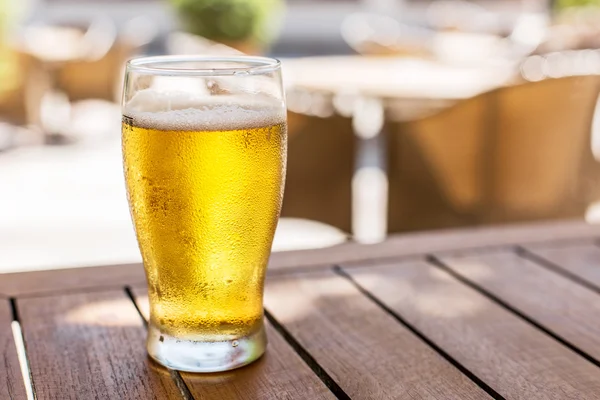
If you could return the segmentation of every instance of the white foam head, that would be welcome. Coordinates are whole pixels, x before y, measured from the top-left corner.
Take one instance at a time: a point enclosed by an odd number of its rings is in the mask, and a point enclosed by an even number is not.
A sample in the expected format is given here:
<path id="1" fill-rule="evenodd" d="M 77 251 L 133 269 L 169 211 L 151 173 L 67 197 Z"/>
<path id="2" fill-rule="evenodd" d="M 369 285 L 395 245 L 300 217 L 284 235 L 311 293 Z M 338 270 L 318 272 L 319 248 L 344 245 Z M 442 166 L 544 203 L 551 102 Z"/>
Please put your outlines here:
<path id="1" fill-rule="evenodd" d="M 161 92 L 150 89 L 138 91 L 123 107 L 123 114 L 132 119 L 135 126 L 163 130 L 192 131 L 231 130 L 256 127 L 261 127 L 283 123 L 285 119 L 285 108 L 282 101 L 266 96 L 252 96 L 251 98 L 233 95 L 229 96 L 208 96 L 196 97 L 184 92 Z"/>

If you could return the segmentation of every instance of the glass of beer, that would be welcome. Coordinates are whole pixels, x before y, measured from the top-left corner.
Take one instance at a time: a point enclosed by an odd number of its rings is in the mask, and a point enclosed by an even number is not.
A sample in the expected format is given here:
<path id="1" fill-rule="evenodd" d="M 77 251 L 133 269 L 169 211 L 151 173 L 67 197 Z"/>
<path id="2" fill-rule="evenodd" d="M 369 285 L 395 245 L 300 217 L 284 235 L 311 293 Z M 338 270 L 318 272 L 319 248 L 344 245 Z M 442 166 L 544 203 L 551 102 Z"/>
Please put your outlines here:
<path id="1" fill-rule="evenodd" d="M 284 187 L 287 146 L 286 111 L 279 60 L 259 57 L 164 56 L 133 59 L 127 63 L 122 108 L 122 148 L 129 205 L 148 281 L 150 316 L 148 327 L 147 349 L 150 356 L 162 365 L 175 370 L 198 372 L 224 371 L 248 364 L 260 357 L 266 349 L 266 338 L 263 326 L 263 285 L 272 242 L 280 211 Z"/>

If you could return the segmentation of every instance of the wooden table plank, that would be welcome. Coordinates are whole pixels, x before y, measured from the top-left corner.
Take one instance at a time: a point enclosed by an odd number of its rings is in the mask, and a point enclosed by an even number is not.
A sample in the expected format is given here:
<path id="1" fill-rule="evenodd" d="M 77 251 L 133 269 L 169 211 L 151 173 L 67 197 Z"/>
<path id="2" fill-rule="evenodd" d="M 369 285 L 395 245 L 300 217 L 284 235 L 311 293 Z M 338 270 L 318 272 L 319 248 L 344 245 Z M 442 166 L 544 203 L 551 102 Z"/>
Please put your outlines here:
<path id="1" fill-rule="evenodd" d="M 299 343 L 352 399 L 392 399 L 412 398 L 435 399 L 490 399 L 486 393 L 412 333 L 361 293 L 349 282 L 329 271 L 313 274 L 304 274 L 267 280 L 265 306 Z"/>
<path id="2" fill-rule="evenodd" d="M 600 369 L 522 319 L 456 279 L 446 272 L 429 264 L 416 262 L 396 263 L 381 266 L 346 270 L 358 283 L 453 357 L 507 399 L 539 399 L 574 400 L 597 399 L 600 392 Z"/>
<path id="3" fill-rule="evenodd" d="M 595 286 L 600 289 L 600 246 L 594 243 L 569 243 L 561 246 L 552 246 L 547 244 L 524 246 L 525 250 L 557 266 L 561 269 Z"/>
<path id="4" fill-rule="evenodd" d="M 444 257 L 441 261 L 452 270 L 483 288 L 535 322 L 562 338 L 596 360 L 600 360 L 600 295 L 539 265 L 512 252 L 498 252 L 494 253 L 482 253 L 458 257 Z"/>
<path id="5" fill-rule="evenodd" d="M 0 294 L 7 296 L 18 296 L 86 289 L 109 287 L 119 288 L 128 285 L 138 284 L 146 281 L 142 264 L 127 264 L 121 265 L 64 269 L 17 273 L 0 274 Z"/>
<path id="6" fill-rule="evenodd" d="M 33 381 L 38 400 L 55 399 L 182 399 L 181 395 L 166 369 L 160 367 L 147 358 L 145 348 L 145 330 L 140 317 L 132 302 L 122 290 L 82 294 L 68 294 L 60 296 L 20 299 L 18 304 Z"/>
<path id="7" fill-rule="evenodd" d="M 267 400 L 294 399 L 336 399 L 323 383 L 274 329 L 269 322 L 265 321 L 269 343 L 267 353 L 258 361 L 250 365 L 237 370 L 220 373 L 206 374 L 195 374 L 182 372 L 181 375 L 195 399 L 263 399 Z M 147 320 L 149 318 L 147 289 L 134 288 L 133 292 L 140 310 Z"/>
<path id="8" fill-rule="evenodd" d="M 15 344 L 13 337 L 11 326 L 12 317 L 8 301 L 0 300 L 0 399 L 8 399 L 13 400 L 26 399 L 26 393 L 19 365 Z"/>
<path id="9" fill-rule="evenodd" d="M 335 381 L 356 398 L 412 396 L 428 398 L 489 398 L 485 392 L 359 291 L 345 279 L 328 271 L 331 264 L 372 265 L 426 253 L 525 244 L 527 249 L 586 282 L 598 286 L 598 249 L 592 243 L 600 234 L 600 227 L 576 222 L 562 222 L 499 228 L 488 228 L 400 235 L 376 245 L 347 244 L 320 250 L 274 254 L 271 259 L 267 301 L 273 314 Z M 123 291 L 108 289 L 144 283 L 143 267 L 130 265 L 0 275 L 0 295 L 18 297 L 38 398 L 182 398 L 167 372 L 147 359 L 144 346 L 145 331 L 135 310 Z M 351 269 L 369 283 L 384 288 L 383 297 L 413 319 L 402 316 L 472 372 L 508 398 L 586 399 L 599 391 L 598 369 L 525 321 L 434 267 L 419 265 L 433 275 L 428 278 L 409 276 L 414 282 L 404 286 L 405 276 L 395 277 L 384 268 Z M 199 376 L 182 373 L 196 398 L 248 398 L 246 394 L 267 398 L 331 398 L 331 393 L 272 326 L 267 327 L 271 341 L 269 354 L 252 366 L 229 373 Z M 560 311 L 542 307 L 543 319 L 538 322 L 594 355 L 593 321 L 598 321 L 589 296 L 576 293 L 574 284 L 555 283 L 557 289 L 569 293 L 569 303 L 559 303 Z M 0 398 L 6 397 L 3 389 L 15 391 L 14 398 L 23 398 L 22 378 L 13 353 L 10 357 L 11 376 L 0 366 L 0 383 L 9 378 L 14 390 L 0 386 Z M 5 352 L 2 339 L 7 337 L 3 327 L 11 320 L 0 298 L 0 357 Z M 543 304 L 531 302 L 521 311 L 534 316 Z M 294 271 L 307 268 L 322 272 L 298 275 Z M 414 290 L 408 298 L 396 298 L 404 290 Z M 473 303 L 486 311 L 469 314 Z M 591 312 L 586 325 L 581 323 L 586 312 Z M 520 276 L 515 266 L 510 275 L 516 279 Z M 441 316 L 437 314 L 440 303 L 445 304 Z M 423 287 L 434 293 L 423 297 Z M 527 282 L 533 283 L 535 276 L 527 275 Z M 550 294 L 551 289 L 535 288 Z M 557 307 L 555 298 L 548 307 Z M 540 279 L 546 282 L 549 271 Z M 10 330 L 8 343 L 13 346 Z M 437 281 L 441 272 L 443 285 Z"/>
<path id="10" fill-rule="evenodd" d="M 503 226 L 421 232 L 390 236 L 385 242 L 369 245 L 359 245 L 355 243 L 347 243 L 328 248 L 308 251 L 291 251 L 272 254 L 269 267 L 271 271 L 310 266 L 328 266 L 334 264 L 359 262 L 365 265 L 365 261 L 373 263 L 378 260 L 418 255 L 431 252 L 442 252 L 493 246 L 514 245 L 526 243 L 535 243 L 576 239 L 600 237 L 600 225 L 590 225 L 580 221 L 563 221 Z"/>

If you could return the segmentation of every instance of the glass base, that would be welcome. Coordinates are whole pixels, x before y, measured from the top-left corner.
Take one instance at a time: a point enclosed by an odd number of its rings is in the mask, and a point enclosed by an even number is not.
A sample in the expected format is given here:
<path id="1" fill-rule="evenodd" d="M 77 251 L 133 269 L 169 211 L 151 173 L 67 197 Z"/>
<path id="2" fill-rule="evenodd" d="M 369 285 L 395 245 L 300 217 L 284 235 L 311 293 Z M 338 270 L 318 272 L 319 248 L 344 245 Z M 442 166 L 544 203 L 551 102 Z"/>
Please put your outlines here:
<path id="1" fill-rule="evenodd" d="M 216 372 L 234 369 L 248 364 L 258 359 L 264 354 L 267 342 L 263 326 L 258 331 L 250 335 L 233 340 L 214 342 L 197 341 L 181 339 L 162 333 L 156 327 L 149 325 L 148 330 L 147 349 L 150 356 L 161 365 L 174 370 L 192 372 Z"/>

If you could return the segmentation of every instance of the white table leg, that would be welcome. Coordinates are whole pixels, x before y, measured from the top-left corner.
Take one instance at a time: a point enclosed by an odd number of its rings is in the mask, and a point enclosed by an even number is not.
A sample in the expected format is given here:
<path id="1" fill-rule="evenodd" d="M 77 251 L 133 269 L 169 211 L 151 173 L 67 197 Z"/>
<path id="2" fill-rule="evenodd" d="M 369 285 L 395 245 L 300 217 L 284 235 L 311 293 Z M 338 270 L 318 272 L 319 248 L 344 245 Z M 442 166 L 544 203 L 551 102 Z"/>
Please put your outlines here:
<path id="1" fill-rule="evenodd" d="M 383 129 L 384 121 L 384 110 L 381 99 L 359 99 L 356 103 L 353 116 L 353 126 L 357 141 L 354 171 L 352 181 L 352 233 L 356 242 L 367 243 L 375 243 L 385 239 L 387 231 L 388 178 L 386 164 L 386 137 Z"/>

